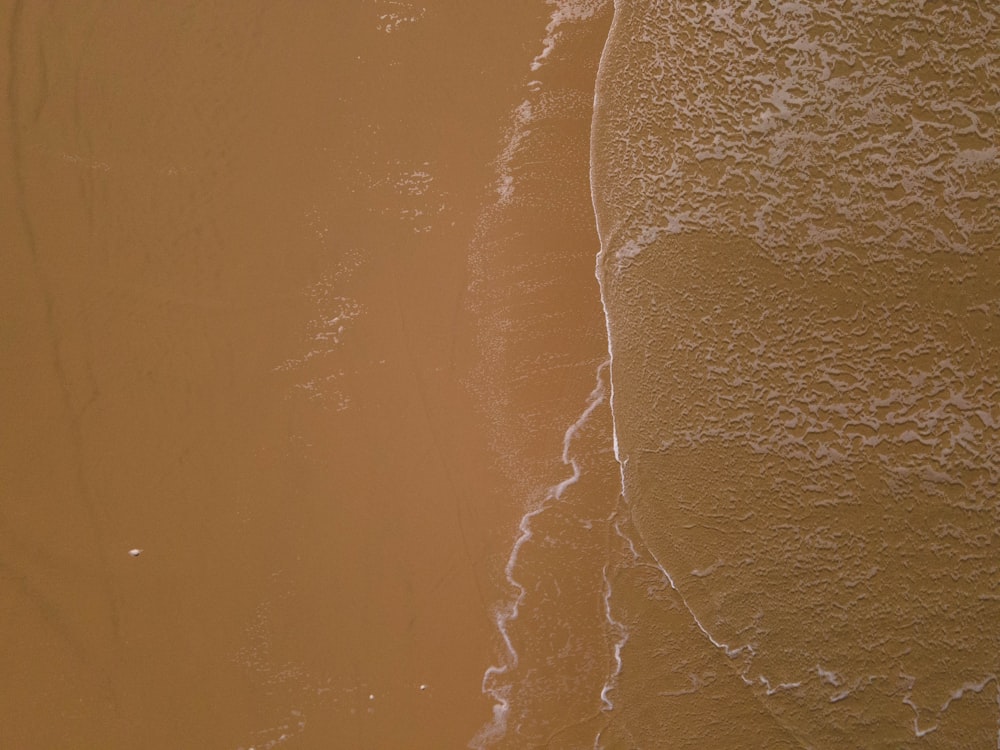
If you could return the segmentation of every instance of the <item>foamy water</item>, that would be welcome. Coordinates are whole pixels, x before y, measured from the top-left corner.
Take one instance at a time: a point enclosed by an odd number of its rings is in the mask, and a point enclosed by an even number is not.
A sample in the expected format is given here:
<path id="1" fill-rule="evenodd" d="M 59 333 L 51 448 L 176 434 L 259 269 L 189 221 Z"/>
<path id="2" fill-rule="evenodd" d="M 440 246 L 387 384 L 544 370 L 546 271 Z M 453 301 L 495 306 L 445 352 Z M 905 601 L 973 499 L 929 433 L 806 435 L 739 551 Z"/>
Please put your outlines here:
<path id="1" fill-rule="evenodd" d="M 537 305 L 552 288 L 578 289 L 557 265 L 547 269 L 543 252 L 551 251 L 500 233 L 508 222 L 515 228 L 533 213 L 585 215 L 589 187 L 584 179 L 569 194 L 555 181 L 550 192 L 538 193 L 537 182 L 562 178 L 548 174 L 564 157 L 564 145 L 549 146 L 551 138 L 564 136 L 562 121 L 574 121 L 573 135 L 579 137 L 580 175 L 586 177 L 587 132 L 592 111 L 592 78 L 583 91 L 550 82 L 552 74 L 564 76 L 568 58 L 558 56 L 563 44 L 610 7 L 605 2 L 553 2 L 539 51 L 530 63 L 523 101 L 511 112 L 510 123 L 496 161 L 495 203 L 484 209 L 472 250 L 473 290 L 481 323 L 481 344 L 491 365 L 480 377 L 481 403 L 497 429 L 495 450 L 514 491 L 511 501 L 524 507 L 504 568 L 504 582 L 510 595 L 496 604 L 494 616 L 499 650 L 495 662 L 484 671 L 483 692 L 493 702 L 492 717 L 469 742 L 470 748 L 517 747 L 536 742 L 593 743 L 612 701 L 611 694 L 626 633 L 612 611 L 610 571 L 611 520 L 620 486 L 608 419 L 609 369 L 606 354 L 598 287 L 589 277 L 591 263 L 578 245 L 567 247 L 566 260 L 590 287 L 580 304 L 595 326 L 585 334 L 596 346 L 581 347 L 578 339 L 563 342 L 520 363 L 516 358 L 520 340 L 536 338 L 541 320 L 526 310 L 523 319 L 519 311 L 528 300 Z M 561 433 L 561 443 L 551 439 L 528 451 L 524 443 L 533 439 L 532 421 L 516 419 L 522 391 L 535 382 L 545 385 L 589 368 L 592 388 L 564 394 L 563 425 L 546 430 L 546 434 Z M 510 274 L 517 279 L 516 288 L 492 288 L 494 277 Z M 544 314 L 572 332 L 572 318 L 560 323 L 555 310 Z M 582 348 L 590 361 L 567 359 L 567 353 L 578 357 Z M 513 369 L 513 381 L 495 377 Z M 534 478 L 546 476 L 550 483 L 539 486 Z M 504 252 L 512 253 L 512 261 L 501 261 Z M 510 263 L 523 264 L 513 275 Z"/>
<path id="2" fill-rule="evenodd" d="M 893 5 L 619 2 L 603 53 L 594 100 L 591 185 L 600 241 L 597 274 L 610 358 L 579 418 L 565 433 L 562 461 L 572 473 L 527 507 L 504 572 L 513 596 L 496 610 L 502 657 L 483 676 L 495 713 L 470 746 L 519 746 L 531 708 L 513 709 L 526 677 L 518 655 L 530 633 L 512 634 L 527 599 L 525 551 L 537 543 L 535 524 L 582 476 L 570 450 L 573 433 L 600 403 L 606 407 L 622 496 L 609 500 L 601 528 L 614 540 L 600 569 L 607 659 L 592 747 L 744 747 L 750 735 L 757 746 L 865 747 L 1000 747 L 997 630 L 996 505 L 1000 293 L 997 287 L 997 53 L 1000 18 L 986 3 Z M 497 170 L 500 206 L 517 194 L 516 162 L 538 107 L 530 94 L 518 110 Z M 558 48 L 560 24 L 576 18 L 559 5 L 531 70 L 540 71 Z"/>
<path id="3" fill-rule="evenodd" d="M 612 341 L 615 421 L 629 507 L 639 539 L 707 643 L 724 655 L 738 679 L 764 709 L 762 721 L 805 744 L 826 747 L 858 735 L 862 706 L 878 746 L 931 740 L 957 747 L 959 726 L 974 727 L 975 747 L 997 742 L 996 673 L 996 572 L 989 560 L 996 546 L 996 355 L 997 87 L 985 76 L 997 58 L 998 15 L 986 5 L 897 4 L 866 9 L 839 3 L 762 7 L 739 4 L 620 3 L 602 65 L 595 108 L 594 190 L 603 250 L 600 274 Z M 696 735 L 702 730 L 666 719 L 640 729 L 646 738 Z M 654 660 L 638 668 L 667 677 L 672 665 Z M 960 719 L 948 714 L 974 694 Z"/>
<path id="4" fill-rule="evenodd" d="M 699 231 L 746 237 L 782 261 L 830 263 L 839 255 L 860 255 L 869 262 L 892 262 L 899 272 L 931 252 L 974 253 L 997 232 L 999 218 L 990 199 L 997 180 L 996 85 L 990 74 L 996 63 L 1000 17 L 988 3 L 942 4 L 911 2 L 866 6 L 848 2 L 757 4 L 725 2 L 708 6 L 664 0 L 647 3 L 621 2 L 612 47 L 619 62 L 629 58 L 628 74 L 608 96 L 616 133 L 602 144 L 602 193 L 617 206 L 605 229 L 619 258 L 632 257 L 661 237 Z"/>

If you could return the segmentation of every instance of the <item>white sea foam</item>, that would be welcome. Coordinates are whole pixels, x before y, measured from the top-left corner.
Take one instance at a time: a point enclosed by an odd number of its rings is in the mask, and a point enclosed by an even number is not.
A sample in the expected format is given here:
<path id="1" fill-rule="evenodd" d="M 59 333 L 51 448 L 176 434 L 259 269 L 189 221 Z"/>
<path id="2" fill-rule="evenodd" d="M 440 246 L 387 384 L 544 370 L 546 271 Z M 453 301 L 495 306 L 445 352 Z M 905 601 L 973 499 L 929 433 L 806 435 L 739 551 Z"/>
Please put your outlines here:
<path id="1" fill-rule="evenodd" d="M 483 692 L 494 699 L 493 720 L 481 729 L 469 743 L 469 747 L 479 749 L 487 747 L 505 734 L 510 706 L 510 686 L 499 682 L 499 678 L 515 670 L 519 663 L 519 655 L 512 641 L 508 626 L 517 618 L 527 592 L 515 575 L 521 549 L 533 538 L 532 521 L 551 507 L 552 503 L 561 500 L 566 489 L 578 482 L 581 475 L 580 467 L 571 450 L 573 439 L 589 419 L 592 414 L 605 400 L 605 391 L 603 374 L 609 363 L 605 362 L 598 367 L 595 387 L 588 396 L 585 407 L 579 416 L 564 432 L 561 460 L 572 470 L 570 476 L 549 488 L 540 504 L 523 515 L 518 526 L 520 532 L 513 546 L 505 568 L 505 577 L 509 586 L 514 592 L 514 598 L 498 608 L 494 614 L 496 627 L 504 646 L 504 653 L 499 664 L 490 666 L 485 672 L 482 685 Z"/>
<path id="2" fill-rule="evenodd" d="M 618 505 L 624 504 L 626 495 L 624 466 L 622 462 L 615 411 L 614 368 L 614 353 L 612 341 L 612 330 L 601 265 L 606 249 L 604 236 L 601 230 L 601 219 L 595 192 L 595 173 L 596 145 L 594 136 L 600 101 L 600 93 L 596 81 L 592 110 L 589 176 L 592 204 L 599 247 L 595 260 L 595 272 L 604 319 L 608 353 L 608 400 L 611 417 L 613 452 L 619 471 L 620 495 Z M 607 563 L 602 572 L 604 588 L 603 599 L 606 622 L 610 633 L 617 635 L 613 644 L 613 669 L 602 687 L 600 695 L 603 710 L 610 711 L 615 708 L 610 694 L 615 688 L 623 667 L 623 651 L 629 637 L 628 627 L 614 616 L 612 604 L 613 586 Z M 617 507 L 609 519 L 609 524 L 619 539 L 623 540 L 632 554 L 632 561 L 637 562 L 639 557 L 633 541 L 621 528 L 619 512 Z M 603 48 L 596 77 L 598 82 L 605 66 L 610 43 L 618 18 L 617 4 Z M 602 732 L 598 732 L 594 741 L 594 749 L 601 747 Z"/>
<path id="3" fill-rule="evenodd" d="M 763 248 L 820 262 L 858 246 L 895 257 L 902 251 L 969 253 L 979 237 L 1000 231 L 1000 218 L 988 197 L 997 191 L 996 87 L 983 87 L 975 71 L 995 67 L 1000 56 L 995 40 L 1000 27 L 1000 15 L 988 2 L 945 7 L 917 0 L 861 5 L 845 2 L 749 4 L 736 0 L 708 3 L 654 0 L 630 14 L 638 20 L 616 43 L 629 54 L 626 89 L 636 93 L 615 124 L 620 136 L 605 157 L 628 193 L 619 207 L 631 217 L 612 249 L 623 259 L 641 252 L 659 236 L 699 230 L 753 238 Z M 906 217 L 918 208 L 924 220 L 916 225 Z"/>
<path id="4" fill-rule="evenodd" d="M 608 4 L 608 0 L 548 0 L 548 4 L 552 7 L 549 23 L 546 28 L 542 51 L 535 57 L 530 66 L 533 72 L 539 70 L 555 48 L 563 25 L 567 23 L 584 21 L 591 18 Z"/>
<path id="5" fill-rule="evenodd" d="M 595 260 L 595 272 L 604 319 L 608 351 L 608 401 L 611 418 L 613 453 L 619 468 L 619 479 L 620 489 L 619 506 L 625 502 L 626 493 L 624 465 L 622 461 L 614 406 L 615 402 L 614 377 L 614 354 L 612 342 L 612 330 L 601 265 L 606 249 L 595 192 L 595 127 L 598 114 L 600 93 L 595 82 L 592 116 L 589 178 L 592 204 L 599 243 L 599 248 Z M 602 572 L 604 588 L 603 597 L 605 616 L 609 632 L 616 636 L 612 646 L 613 668 L 601 690 L 602 711 L 610 711 L 615 708 L 611 696 L 623 668 L 623 651 L 630 635 L 626 625 L 614 617 L 612 604 L 613 586 L 607 563 Z M 632 554 L 632 561 L 637 563 L 639 556 L 633 541 L 620 527 L 620 507 L 615 509 L 608 522 L 619 539 L 623 540 Z M 617 5 L 602 51 L 597 74 L 598 82 L 606 62 L 609 42 L 613 35 L 618 18 Z M 598 732 L 594 740 L 594 749 L 601 747 L 602 732 Z"/>
<path id="6" fill-rule="evenodd" d="M 514 597 L 497 608 L 494 614 L 496 627 L 503 645 L 500 663 L 489 667 L 484 674 L 481 690 L 493 699 L 492 718 L 470 741 L 468 747 L 481 750 L 505 737 L 510 709 L 511 685 L 502 683 L 502 678 L 516 669 L 519 663 L 519 655 L 510 635 L 509 626 L 518 616 L 527 591 L 515 576 L 520 551 L 532 538 L 532 521 L 553 503 L 561 500 L 565 491 L 579 480 L 582 471 L 571 450 L 573 439 L 592 414 L 605 399 L 604 372 L 611 364 L 605 361 L 598 367 L 595 387 L 588 396 L 583 412 L 564 432 L 561 461 L 571 469 L 570 476 L 549 488 L 540 503 L 522 516 L 518 525 L 519 533 L 513 545 L 505 567 L 505 577 Z M 554 104 L 561 107 L 566 103 L 557 96 L 542 93 L 543 82 L 533 78 L 526 85 L 529 95 L 514 111 L 495 165 L 497 202 L 487 214 L 495 217 L 515 200 L 517 182 L 513 164 L 516 157 L 531 133 L 531 123 Z M 607 4 L 608 0 L 550 0 L 553 8 L 543 42 L 543 48 L 529 66 L 533 72 L 538 70 L 556 47 L 563 23 L 587 20 Z M 616 624 L 610 610 L 610 600 L 605 598 L 606 616 L 612 625 Z M 620 653 L 624 640 L 620 640 L 614 651 L 614 656 L 620 670 Z M 602 704 L 609 705 L 606 687 L 601 693 Z M 610 583 L 605 575 L 606 597 L 610 597 Z"/>
<path id="7" fill-rule="evenodd" d="M 612 605 L 613 588 L 611 579 L 609 575 L 609 565 L 605 564 L 602 571 L 602 577 L 604 586 L 603 599 L 605 617 L 609 632 L 616 637 L 612 645 L 612 655 L 614 667 L 608 676 L 600 692 L 600 699 L 602 703 L 602 710 L 607 711 L 613 710 L 614 704 L 611 698 L 611 692 L 616 688 L 618 679 L 623 667 L 623 659 L 622 654 L 629 637 L 629 632 L 626 626 L 614 616 Z"/>
<path id="8" fill-rule="evenodd" d="M 988 673 L 978 680 L 968 681 L 953 689 L 948 697 L 937 710 L 933 711 L 934 717 L 939 721 L 953 703 L 962 699 L 969 693 L 979 694 L 991 684 L 997 688 L 998 694 L 997 703 L 1000 708 L 1000 679 L 995 673 Z M 901 702 L 910 707 L 914 714 L 913 723 L 914 735 L 919 738 L 939 730 L 939 722 L 922 727 L 921 709 L 912 698 L 912 693 L 917 681 L 916 677 L 909 675 L 901 675 L 906 681 L 908 690 Z M 998 731 L 998 745 L 1000 745 L 1000 731 Z"/>
<path id="9" fill-rule="evenodd" d="M 650 59 L 625 66 L 636 100 L 619 108 L 617 127 L 607 128 L 598 166 L 596 118 L 617 90 L 596 91 L 590 178 L 602 245 L 597 268 L 606 320 L 611 368 L 610 402 L 624 499 L 629 452 L 742 446 L 778 467 L 805 468 L 777 490 L 801 490 L 807 512 L 863 502 L 858 465 L 869 460 L 885 494 L 907 510 L 888 509 L 872 533 L 851 531 L 811 541 L 837 558 L 831 566 L 817 565 L 811 585 L 826 583 L 869 603 L 894 572 L 872 552 L 887 525 L 900 518 L 898 551 L 907 556 L 909 541 L 940 552 L 941 569 L 905 578 L 907 615 L 961 611 L 963 590 L 948 580 L 988 587 L 990 567 L 966 565 L 984 557 L 999 474 L 996 446 L 995 336 L 977 328 L 1000 309 L 995 299 L 980 300 L 965 281 L 994 271 L 979 250 L 995 245 L 997 176 L 996 87 L 984 87 L 969 75 L 971 54 L 989 69 L 996 65 L 1000 15 L 987 2 L 956 5 L 903 1 L 894 5 L 697 3 L 652 0 L 650 18 L 625 31 L 620 42 L 652 53 Z M 663 428 L 655 444 L 635 446 L 636 431 L 623 432 L 616 408 L 616 344 L 605 283 L 667 235 L 695 233 L 744 239 L 776 268 L 740 270 L 741 290 L 724 302 L 738 322 L 725 321 L 704 289 L 705 320 L 673 341 L 703 351 L 696 371 L 723 412 L 689 410 L 699 418 Z M 689 592 L 727 574 L 692 582 L 678 570 L 702 578 L 713 569 L 673 563 L 674 552 L 659 549 L 660 562 L 632 527 L 626 536 L 636 558 L 650 556 L 708 642 L 730 657 L 742 657 L 741 676 L 757 696 L 822 687 L 821 705 L 839 703 L 873 683 L 860 656 L 818 649 L 816 670 L 775 677 L 769 666 L 783 658 L 776 630 L 727 620 Z M 888 286 L 788 303 L 772 291 L 833 258 L 860 274 L 859 284 L 881 273 Z M 946 693 L 949 684 L 915 678 L 902 702 L 914 711 L 913 732 L 918 738 L 937 731 L 940 717 L 957 701 L 997 681 L 991 672 Z M 989 630 L 964 632 L 952 657 L 901 652 L 908 668 L 964 662 L 963 679 L 979 652 L 983 668 L 995 670 Z M 927 267 L 942 268 L 937 278 L 959 304 L 927 303 L 906 274 L 926 273 Z M 763 313 L 739 300 L 759 281 L 774 284 Z M 741 402 L 775 406 L 775 414 L 756 421 Z M 867 25 L 899 46 L 882 55 L 882 38 L 870 42 Z M 950 524 L 920 526 L 935 511 L 956 519 Z M 806 521 L 787 525 L 789 539 L 802 539 Z M 862 612 L 851 632 L 877 625 Z M 787 573 L 780 555 L 773 567 L 776 579 Z M 820 35 L 825 24 L 845 31 Z M 676 55 L 687 39 L 691 56 Z M 838 304 L 853 311 L 836 317 Z"/>
<path id="10" fill-rule="evenodd" d="M 515 180 L 512 168 L 513 161 L 519 150 L 530 133 L 528 126 L 533 118 L 532 101 L 527 99 L 515 108 L 511 124 L 508 129 L 500 155 L 496 161 L 495 167 L 497 175 L 496 184 L 496 191 L 498 198 L 497 209 L 501 209 L 512 202 L 515 190 Z"/>
<path id="11" fill-rule="evenodd" d="M 387 34 L 397 33 L 409 26 L 421 20 L 427 13 L 427 9 L 414 3 L 398 0 L 373 0 L 378 17 L 376 28 Z"/>
<path id="12" fill-rule="evenodd" d="M 350 335 L 354 322 L 365 314 L 367 308 L 360 302 L 342 292 L 363 262 L 363 253 L 354 247 L 339 252 L 339 260 L 332 269 L 323 273 L 317 281 L 305 288 L 304 294 L 316 312 L 305 328 L 306 350 L 303 354 L 290 358 L 273 368 L 274 372 L 294 373 L 299 376 L 290 390 L 323 407 L 338 412 L 347 409 L 351 402 L 350 395 L 343 391 L 341 385 L 346 372 L 339 364 L 339 355 L 345 340 Z M 329 225 L 318 207 L 313 207 L 305 213 L 308 228 L 322 247 L 327 248 L 329 240 Z"/>
<path id="13" fill-rule="evenodd" d="M 621 257 L 613 245 L 614 239 L 602 216 L 597 195 L 596 170 L 599 156 L 597 134 L 602 105 L 600 82 L 607 63 L 610 45 L 615 36 L 620 16 L 617 7 L 601 57 L 594 97 L 590 165 L 591 194 L 600 245 L 595 268 L 605 320 L 608 346 L 609 388 L 609 403 L 612 421 L 614 453 L 620 472 L 622 502 L 628 506 L 628 497 L 625 471 L 629 456 L 622 454 L 618 434 L 618 421 L 615 410 L 614 339 L 607 289 L 604 276 L 606 259 L 613 253 L 619 262 Z M 750 643 L 734 645 L 719 640 L 703 623 L 676 584 L 675 580 L 642 537 L 641 531 L 636 530 L 634 535 L 624 533 L 619 523 L 613 522 L 612 526 L 629 547 L 636 562 L 640 557 L 636 545 L 641 546 L 655 568 L 675 593 L 696 626 L 708 642 L 731 658 L 749 656 L 748 661 L 739 674 L 746 685 L 763 684 L 768 694 L 799 687 L 802 682 L 783 682 L 773 686 L 767 677 L 758 674 L 756 681 L 749 676 L 750 661 L 756 652 Z M 627 639 L 627 632 L 615 648 L 616 671 L 601 694 L 607 709 L 612 707 L 606 696 L 622 667 L 621 650 Z M 609 624 L 618 625 L 611 615 L 610 602 L 611 597 L 610 582 L 605 575 L 608 588 L 605 595 Z M 640 237 L 648 245 L 661 231 L 672 231 L 665 228 L 651 228 L 648 237 Z M 682 230 L 678 224 L 676 231 Z"/>

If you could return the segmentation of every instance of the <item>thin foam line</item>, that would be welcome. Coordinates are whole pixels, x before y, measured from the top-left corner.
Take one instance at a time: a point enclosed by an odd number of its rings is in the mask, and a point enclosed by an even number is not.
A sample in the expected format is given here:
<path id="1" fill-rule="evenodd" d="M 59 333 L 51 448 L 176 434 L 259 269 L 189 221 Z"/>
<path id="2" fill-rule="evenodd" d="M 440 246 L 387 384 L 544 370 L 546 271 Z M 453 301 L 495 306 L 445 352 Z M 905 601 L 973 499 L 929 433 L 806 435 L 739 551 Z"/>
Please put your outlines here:
<path id="1" fill-rule="evenodd" d="M 539 505 L 523 515 L 519 523 L 520 533 L 513 546 L 505 568 L 505 575 L 508 585 L 516 592 L 513 600 L 498 608 L 495 614 L 495 623 L 504 645 L 504 655 L 500 664 L 492 665 L 485 671 L 482 683 L 482 692 L 494 699 L 493 720 L 482 728 L 470 742 L 469 747 L 480 750 L 506 734 L 510 703 L 510 685 L 496 685 L 498 678 L 516 669 L 519 663 L 519 656 L 509 633 L 509 624 L 516 620 L 527 591 L 514 575 L 521 549 L 532 537 L 532 520 L 560 500 L 566 489 L 576 483 L 582 474 L 579 465 L 570 452 L 573 439 L 586 423 L 594 411 L 605 399 L 603 372 L 610 364 L 606 360 L 597 367 L 596 386 L 589 394 L 585 408 L 577 419 L 566 430 L 563 438 L 562 463 L 571 467 L 572 473 L 568 478 L 550 487 Z"/>
<path id="2" fill-rule="evenodd" d="M 615 459 L 619 466 L 621 482 L 621 493 L 624 503 L 628 506 L 628 495 L 626 490 L 625 463 L 621 454 L 617 425 L 613 336 L 607 295 L 602 272 L 602 262 L 609 252 L 601 226 L 601 219 L 597 203 L 595 172 L 597 161 L 597 126 L 601 100 L 599 83 L 607 61 L 611 40 L 615 33 L 619 17 L 619 4 L 616 0 L 613 18 L 600 60 L 595 87 L 591 133 L 589 174 L 592 204 L 600 247 L 595 262 L 595 271 L 605 318 L 608 348 L 609 386 L 609 405 L 611 416 Z M 745 652 L 754 655 L 754 648 L 749 644 L 733 647 L 716 639 L 702 623 L 679 590 L 673 578 L 642 538 L 642 533 L 636 530 L 643 548 L 648 552 L 656 567 L 676 593 L 698 628 L 711 644 L 733 658 Z M 616 529 L 628 542 L 633 554 L 637 555 L 633 540 L 616 525 Z M 745 676 L 746 669 L 740 676 L 748 684 L 754 684 Z"/>

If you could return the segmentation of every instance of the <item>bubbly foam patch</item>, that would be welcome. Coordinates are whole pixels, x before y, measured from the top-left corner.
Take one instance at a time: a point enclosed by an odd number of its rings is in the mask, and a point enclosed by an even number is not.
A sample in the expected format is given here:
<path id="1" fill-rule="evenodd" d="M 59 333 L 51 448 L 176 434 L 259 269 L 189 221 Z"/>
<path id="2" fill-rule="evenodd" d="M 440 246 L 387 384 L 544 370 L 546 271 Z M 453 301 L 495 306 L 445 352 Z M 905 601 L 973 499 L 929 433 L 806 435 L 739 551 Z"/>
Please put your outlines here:
<path id="1" fill-rule="evenodd" d="M 658 0 L 620 9 L 623 21 L 615 55 L 626 62 L 610 73 L 618 84 L 605 87 L 610 112 L 601 170 L 620 216 L 613 245 L 620 258 L 634 256 L 662 236 L 699 230 L 748 237 L 777 256 L 821 261 L 846 252 L 897 260 L 909 251 L 967 253 L 1000 230 L 1000 213 L 994 209 L 1000 181 L 996 124 L 1000 90 L 995 83 L 1000 27 L 996 5 L 987 2 L 939 3 L 910 0 L 888 3 L 858 3 L 847 0 L 810 3 L 725 1 L 709 3 Z"/>

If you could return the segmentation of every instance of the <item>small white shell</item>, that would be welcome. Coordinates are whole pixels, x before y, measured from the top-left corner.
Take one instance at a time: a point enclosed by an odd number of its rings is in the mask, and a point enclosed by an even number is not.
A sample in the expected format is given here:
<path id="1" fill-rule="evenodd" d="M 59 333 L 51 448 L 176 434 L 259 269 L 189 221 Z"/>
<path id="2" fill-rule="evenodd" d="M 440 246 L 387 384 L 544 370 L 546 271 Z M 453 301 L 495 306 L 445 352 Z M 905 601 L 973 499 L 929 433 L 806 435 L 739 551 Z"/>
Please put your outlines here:
<path id="1" fill-rule="evenodd" d="M 129 550 L 128 554 L 133 557 L 138 557 L 143 551 L 144 550 L 138 548 L 134 548 L 130 550 Z"/>

